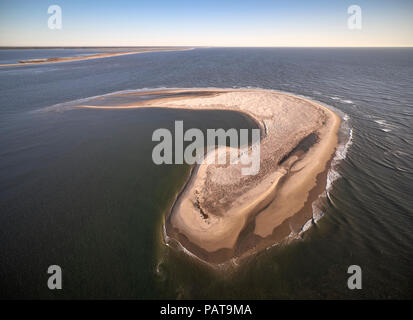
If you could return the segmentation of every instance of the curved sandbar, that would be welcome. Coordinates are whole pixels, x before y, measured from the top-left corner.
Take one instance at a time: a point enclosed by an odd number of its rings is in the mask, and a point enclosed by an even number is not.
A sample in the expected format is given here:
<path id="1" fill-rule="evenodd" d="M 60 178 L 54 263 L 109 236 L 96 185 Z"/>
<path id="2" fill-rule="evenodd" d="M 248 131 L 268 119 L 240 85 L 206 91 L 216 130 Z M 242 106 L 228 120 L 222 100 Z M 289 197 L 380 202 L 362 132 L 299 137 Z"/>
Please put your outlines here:
<path id="1" fill-rule="evenodd" d="M 337 146 L 340 118 L 333 112 L 327 108 L 308 100 L 287 94 L 263 90 L 199 89 L 187 90 L 163 90 L 150 92 L 146 94 L 162 94 L 164 97 L 117 106 L 122 108 L 157 107 L 164 108 L 230 110 L 241 112 L 251 117 L 265 133 L 261 140 L 260 169 L 257 175 L 241 175 L 241 164 L 222 165 L 205 163 L 195 166 L 189 180 L 178 197 L 165 223 L 166 233 L 202 260 L 217 264 L 261 250 L 288 237 L 292 233 L 298 233 L 306 222 L 312 218 L 311 204 L 324 189 L 326 181 L 326 171 Z M 81 106 L 91 108 L 113 108 L 113 106 L 95 106 Z M 141 96 L 146 93 L 134 93 Z"/>

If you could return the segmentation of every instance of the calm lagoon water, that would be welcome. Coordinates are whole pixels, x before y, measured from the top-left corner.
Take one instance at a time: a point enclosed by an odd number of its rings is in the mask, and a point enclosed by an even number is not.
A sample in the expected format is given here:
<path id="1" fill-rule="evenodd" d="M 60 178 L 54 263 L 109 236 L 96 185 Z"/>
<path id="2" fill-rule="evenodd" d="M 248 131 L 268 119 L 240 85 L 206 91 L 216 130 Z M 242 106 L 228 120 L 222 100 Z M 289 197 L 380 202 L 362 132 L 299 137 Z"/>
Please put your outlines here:
<path id="1" fill-rule="evenodd" d="M 413 199 L 413 49 L 209 48 L 189 51 L 149 53 L 67 63 L 0 68 L 0 296 L 12 298 L 274 298 L 413 298 Z M 352 142 L 333 174 L 339 179 L 335 180 L 322 207 L 324 217 L 300 238 L 287 245 L 275 246 L 257 255 L 232 272 L 217 272 L 166 246 L 162 243 L 162 220 L 190 171 L 186 165 L 157 166 L 152 163 L 152 132 L 158 128 L 173 128 L 174 120 L 183 120 L 186 128 L 252 128 L 251 122 L 235 112 L 167 110 L 68 110 L 58 107 L 67 102 L 124 90 L 148 88 L 188 88 L 192 87 L 259 88 L 279 90 L 306 96 L 336 108 L 346 115 L 352 132 Z M 10 63 L 20 59 L 57 56 L 54 50 L 0 50 L 0 63 Z M 48 265 L 59 264 L 63 270 L 63 291 L 49 291 L 46 285 Z M 363 290 L 347 290 L 347 268 L 355 263 L 363 269 Z M 61 56 L 91 53 L 86 49 L 61 49 Z"/>

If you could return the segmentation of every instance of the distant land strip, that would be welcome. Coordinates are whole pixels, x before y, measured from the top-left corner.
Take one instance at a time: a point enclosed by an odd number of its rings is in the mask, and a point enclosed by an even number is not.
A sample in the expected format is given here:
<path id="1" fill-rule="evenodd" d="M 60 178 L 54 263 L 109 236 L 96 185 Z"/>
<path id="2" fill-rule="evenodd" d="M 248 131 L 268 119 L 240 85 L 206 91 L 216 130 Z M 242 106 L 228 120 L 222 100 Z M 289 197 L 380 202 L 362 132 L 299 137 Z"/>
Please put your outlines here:
<path id="1" fill-rule="evenodd" d="M 182 51 L 191 50 L 195 48 L 189 47 L 149 47 L 147 48 L 133 49 L 133 51 L 112 52 L 92 54 L 83 56 L 67 57 L 55 57 L 36 59 L 19 60 L 18 63 L 6 64 L 0 64 L 0 67 L 20 66 L 33 65 L 44 64 L 65 62 L 87 60 L 104 58 L 125 55 L 142 53 L 149 52 L 154 52 L 177 51 Z"/>

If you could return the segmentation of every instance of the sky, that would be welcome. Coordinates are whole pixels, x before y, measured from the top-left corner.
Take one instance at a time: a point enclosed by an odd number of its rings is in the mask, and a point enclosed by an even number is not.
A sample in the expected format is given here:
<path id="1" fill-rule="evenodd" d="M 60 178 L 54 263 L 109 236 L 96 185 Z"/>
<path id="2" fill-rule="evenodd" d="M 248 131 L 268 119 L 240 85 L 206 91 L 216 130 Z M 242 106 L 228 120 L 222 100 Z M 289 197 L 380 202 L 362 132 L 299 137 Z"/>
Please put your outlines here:
<path id="1" fill-rule="evenodd" d="M 268 0 L 148 0 L 120 0 L 114 1 L 98 0 L 0 0 L 0 46 L 187 46 L 296 47 L 361 47 L 413 46 L 413 0 L 408 0 L 288 0 L 284 1 Z M 62 14 L 62 29 L 51 29 L 47 26 L 50 15 L 47 8 L 52 5 L 60 5 Z M 358 5 L 361 9 L 361 29 L 349 29 L 348 20 L 351 15 L 347 12 L 349 5 Z"/>

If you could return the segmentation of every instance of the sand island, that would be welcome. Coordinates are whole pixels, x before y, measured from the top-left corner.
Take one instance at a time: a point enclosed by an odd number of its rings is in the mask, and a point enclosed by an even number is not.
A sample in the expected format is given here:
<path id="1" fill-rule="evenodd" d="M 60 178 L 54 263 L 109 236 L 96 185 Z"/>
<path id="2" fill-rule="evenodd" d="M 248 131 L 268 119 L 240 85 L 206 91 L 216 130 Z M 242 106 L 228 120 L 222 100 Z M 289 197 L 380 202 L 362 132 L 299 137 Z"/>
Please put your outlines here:
<path id="1" fill-rule="evenodd" d="M 328 169 L 338 143 L 338 133 L 341 119 L 330 109 L 309 100 L 288 94 L 265 90 L 251 89 L 181 89 L 179 90 L 161 90 L 115 94 L 119 96 L 128 96 L 128 103 L 115 105 L 99 105 L 99 101 L 90 101 L 90 105 L 77 106 L 84 108 L 170 108 L 200 110 L 230 110 L 240 112 L 251 118 L 261 130 L 260 169 L 257 175 L 241 175 L 241 165 L 197 164 L 193 166 L 189 179 L 178 195 L 165 220 L 164 231 L 168 244 L 181 246 L 201 260 L 215 266 L 231 261 L 234 262 L 282 241 L 294 234 L 298 234 L 304 225 L 312 219 L 312 204 L 325 189 Z M 145 100 L 137 99 L 145 95 Z"/>
<path id="2" fill-rule="evenodd" d="M 119 52 L 106 52 L 79 56 L 67 57 L 55 57 L 36 59 L 19 60 L 18 63 L 6 64 L 0 64 L 0 67 L 21 66 L 57 63 L 86 60 L 106 58 L 118 56 L 135 54 L 149 52 L 154 52 L 177 51 L 191 50 L 194 48 L 172 47 L 155 47 L 153 48 L 143 48 L 130 50 Z"/>

